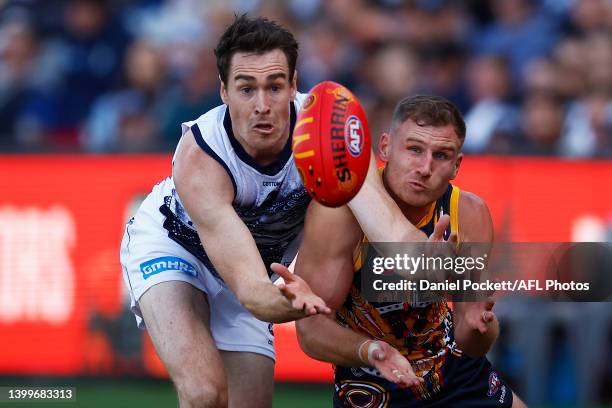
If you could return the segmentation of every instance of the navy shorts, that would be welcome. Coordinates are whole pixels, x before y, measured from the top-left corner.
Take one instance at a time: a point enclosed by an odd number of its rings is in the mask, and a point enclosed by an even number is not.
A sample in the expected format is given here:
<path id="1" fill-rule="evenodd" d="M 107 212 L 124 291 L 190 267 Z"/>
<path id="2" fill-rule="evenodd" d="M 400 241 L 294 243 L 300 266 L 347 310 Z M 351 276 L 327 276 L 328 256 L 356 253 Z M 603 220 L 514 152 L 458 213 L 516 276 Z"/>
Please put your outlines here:
<path id="1" fill-rule="evenodd" d="M 422 407 L 435 408 L 462 407 L 511 407 L 513 399 L 512 391 L 508 385 L 493 368 L 490 363 L 485 357 L 479 358 L 461 357 L 449 354 L 438 373 L 429 372 L 425 377 L 425 390 L 435 380 L 431 377 L 436 376 L 436 382 L 440 384 L 439 390 L 425 397 L 409 388 L 403 388 L 380 377 L 371 375 L 358 368 L 336 367 L 333 407 L 404 408 Z"/>

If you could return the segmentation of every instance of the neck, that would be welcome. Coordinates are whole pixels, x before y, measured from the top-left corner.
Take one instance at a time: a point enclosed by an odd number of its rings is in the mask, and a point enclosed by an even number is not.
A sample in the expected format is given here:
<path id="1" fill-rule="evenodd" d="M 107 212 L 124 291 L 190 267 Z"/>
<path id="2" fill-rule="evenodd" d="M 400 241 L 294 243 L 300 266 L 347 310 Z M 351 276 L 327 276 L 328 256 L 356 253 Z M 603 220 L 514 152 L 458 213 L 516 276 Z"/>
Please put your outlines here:
<path id="1" fill-rule="evenodd" d="M 234 134 L 237 140 L 247 154 L 260 166 L 266 166 L 275 162 L 282 153 L 287 143 L 289 135 L 288 134 L 288 129 L 285 133 L 285 136 L 276 143 L 264 149 L 258 149 L 248 144 L 234 129 Z"/>

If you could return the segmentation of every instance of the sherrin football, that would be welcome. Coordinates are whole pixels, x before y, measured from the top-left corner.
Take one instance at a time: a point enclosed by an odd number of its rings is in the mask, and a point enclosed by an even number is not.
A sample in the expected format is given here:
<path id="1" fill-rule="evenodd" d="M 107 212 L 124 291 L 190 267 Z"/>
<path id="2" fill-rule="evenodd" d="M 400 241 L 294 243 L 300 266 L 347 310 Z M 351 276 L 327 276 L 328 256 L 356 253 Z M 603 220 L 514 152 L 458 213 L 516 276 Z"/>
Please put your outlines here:
<path id="1" fill-rule="evenodd" d="M 296 165 L 306 188 L 312 197 L 325 206 L 336 207 L 346 204 L 357 194 L 365 179 L 369 165 L 371 150 L 370 134 L 365 113 L 358 99 L 345 86 L 326 80 L 312 88 L 298 115 L 293 134 L 293 152 Z"/>

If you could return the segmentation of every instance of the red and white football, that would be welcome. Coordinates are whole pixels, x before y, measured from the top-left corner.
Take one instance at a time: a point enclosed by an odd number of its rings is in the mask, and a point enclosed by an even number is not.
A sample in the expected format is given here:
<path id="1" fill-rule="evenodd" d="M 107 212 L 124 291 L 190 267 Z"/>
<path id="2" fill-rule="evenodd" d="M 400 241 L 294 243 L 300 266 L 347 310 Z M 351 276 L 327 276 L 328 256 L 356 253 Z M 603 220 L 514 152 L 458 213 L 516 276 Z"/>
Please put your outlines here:
<path id="1" fill-rule="evenodd" d="M 371 151 L 370 134 L 366 116 L 360 102 L 347 88 L 334 82 L 325 81 L 312 88 L 298 115 L 293 135 L 293 152 L 296 165 L 306 188 L 311 196 L 323 205 L 336 207 L 346 204 L 357 194 L 367 176 Z"/>

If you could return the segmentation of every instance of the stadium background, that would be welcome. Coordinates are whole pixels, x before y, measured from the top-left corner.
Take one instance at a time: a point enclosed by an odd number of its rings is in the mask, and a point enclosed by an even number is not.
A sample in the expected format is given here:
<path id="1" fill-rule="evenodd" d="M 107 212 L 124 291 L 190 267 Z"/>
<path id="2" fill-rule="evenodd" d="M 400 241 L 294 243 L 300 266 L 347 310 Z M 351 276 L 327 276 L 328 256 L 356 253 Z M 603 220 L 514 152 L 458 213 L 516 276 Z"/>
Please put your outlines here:
<path id="1" fill-rule="evenodd" d="M 0 201 L 0 385 L 77 385 L 78 406 L 174 406 L 174 394 L 145 334 L 135 329 L 121 281 L 117 252 L 124 223 L 153 184 L 169 174 L 171 153 L 179 136 L 179 122 L 192 119 L 219 103 L 218 82 L 212 48 L 221 30 L 238 11 L 267 16 L 288 26 L 297 36 L 301 48 L 298 69 L 302 92 L 321 80 L 334 79 L 355 91 L 366 107 L 374 138 L 384 130 L 397 99 L 416 92 L 446 95 L 462 109 L 467 120 L 466 156 L 457 185 L 481 195 L 491 208 L 498 240 L 520 242 L 612 241 L 612 163 L 612 3 L 607 0 L 375 0 L 208 1 L 186 0 L 22 0 L 0 2 L 0 188 L 4 193 Z M 612 403 L 612 324 L 609 304 L 540 303 L 524 299 L 510 299 L 496 305 L 503 332 L 489 356 L 525 401 L 536 406 L 601 406 Z M 278 359 L 275 407 L 329 406 L 331 367 L 305 358 L 297 346 L 292 324 L 276 326 Z"/>

